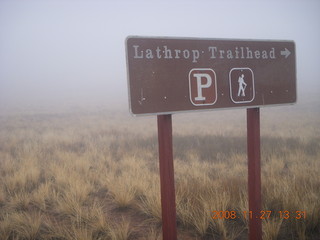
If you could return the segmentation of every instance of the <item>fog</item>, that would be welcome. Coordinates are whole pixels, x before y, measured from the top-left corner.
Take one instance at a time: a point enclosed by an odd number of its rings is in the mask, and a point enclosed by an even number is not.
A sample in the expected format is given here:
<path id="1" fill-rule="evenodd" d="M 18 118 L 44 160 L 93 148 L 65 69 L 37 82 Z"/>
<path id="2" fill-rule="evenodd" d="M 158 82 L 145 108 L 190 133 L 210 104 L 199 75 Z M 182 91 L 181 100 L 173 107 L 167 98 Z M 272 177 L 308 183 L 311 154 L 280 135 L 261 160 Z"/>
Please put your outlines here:
<path id="1" fill-rule="evenodd" d="M 50 0 L 34 1 L 0 0 L 0 113 L 11 109 L 37 107 L 47 108 L 64 106 L 99 106 L 128 109 L 127 79 L 125 53 L 125 39 L 128 35 L 215 38 L 294 40 L 296 45 L 298 95 L 298 104 L 309 102 L 319 102 L 320 80 L 320 1 L 248 1 L 170 1 L 166 0 L 152 1 L 95 1 L 86 0 L 78 1 L 68 0 L 64 1 Z"/>

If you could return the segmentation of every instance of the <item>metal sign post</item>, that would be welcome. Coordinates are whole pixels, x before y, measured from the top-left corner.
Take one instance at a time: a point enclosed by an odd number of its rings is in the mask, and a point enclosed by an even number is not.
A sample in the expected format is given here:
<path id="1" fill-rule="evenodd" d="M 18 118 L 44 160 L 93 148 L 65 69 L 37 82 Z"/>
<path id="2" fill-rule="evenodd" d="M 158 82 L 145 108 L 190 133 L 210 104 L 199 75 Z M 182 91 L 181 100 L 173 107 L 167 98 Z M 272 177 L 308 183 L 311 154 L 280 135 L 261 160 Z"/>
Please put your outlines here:
<path id="1" fill-rule="evenodd" d="M 249 213 L 253 213 L 249 215 L 249 240 L 262 240 L 262 222 L 260 218 L 261 204 L 261 176 L 260 153 L 260 108 L 247 108 L 247 144 L 248 166 L 248 182 L 249 204 Z"/>
<path id="2" fill-rule="evenodd" d="M 173 150 L 172 143 L 172 117 L 170 113 L 166 115 L 157 115 L 158 133 L 159 155 L 160 181 L 161 193 L 162 220 L 163 240 L 177 240 L 176 217 L 175 193 L 174 182 Z"/>

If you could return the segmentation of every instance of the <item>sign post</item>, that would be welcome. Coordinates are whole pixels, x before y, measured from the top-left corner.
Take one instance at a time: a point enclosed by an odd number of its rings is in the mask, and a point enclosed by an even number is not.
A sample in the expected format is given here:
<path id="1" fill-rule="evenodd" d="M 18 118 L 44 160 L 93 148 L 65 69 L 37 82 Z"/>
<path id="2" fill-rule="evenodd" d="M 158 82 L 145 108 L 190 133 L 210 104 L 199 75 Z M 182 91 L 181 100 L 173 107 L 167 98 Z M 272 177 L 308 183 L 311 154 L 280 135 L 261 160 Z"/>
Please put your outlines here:
<path id="1" fill-rule="evenodd" d="M 175 195 L 174 180 L 173 150 L 172 143 L 172 117 L 169 113 L 168 115 L 157 115 L 158 133 L 159 155 L 160 181 L 161 195 L 162 218 L 162 222 L 163 240 L 177 240 L 176 217 Z"/>
<path id="2" fill-rule="evenodd" d="M 262 240 L 262 223 L 260 218 L 261 204 L 261 176 L 260 153 L 260 106 L 291 104 L 296 103 L 296 78 L 295 45 L 293 41 L 289 41 L 218 39 L 135 37 L 127 37 L 126 42 L 126 47 L 129 99 L 130 110 L 133 115 L 157 114 L 158 128 L 159 156 L 161 195 L 163 240 L 177 240 L 177 238 L 172 142 L 172 123 L 171 114 L 186 111 L 231 108 L 242 108 L 247 109 L 247 135 L 249 214 L 249 240 Z"/>
<path id="3" fill-rule="evenodd" d="M 260 218 L 261 204 L 261 176 L 260 153 L 260 108 L 248 108 L 247 111 L 247 143 L 248 165 L 248 183 L 249 205 L 249 212 L 253 213 L 249 215 L 249 233 L 249 240 L 262 240 L 262 222 Z"/>

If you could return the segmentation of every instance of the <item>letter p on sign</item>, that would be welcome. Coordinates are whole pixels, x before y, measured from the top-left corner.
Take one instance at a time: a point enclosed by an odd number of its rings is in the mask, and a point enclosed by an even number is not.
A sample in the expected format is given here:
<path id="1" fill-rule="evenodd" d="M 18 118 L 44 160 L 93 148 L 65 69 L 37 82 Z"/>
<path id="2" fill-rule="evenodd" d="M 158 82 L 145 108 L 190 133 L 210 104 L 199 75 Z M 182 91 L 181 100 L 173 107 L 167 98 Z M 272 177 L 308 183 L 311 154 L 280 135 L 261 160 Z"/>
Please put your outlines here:
<path id="1" fill-rule="evenodd" d="M 198 106 L 208 105 L 212 105 L 216 102 L 217 98 L 216 76 L 215 72 L 211 69 L 207 68 L 196 68 L 191 70 L 189 73 L 189 88 L 190 100 L 193 105 Z"/>

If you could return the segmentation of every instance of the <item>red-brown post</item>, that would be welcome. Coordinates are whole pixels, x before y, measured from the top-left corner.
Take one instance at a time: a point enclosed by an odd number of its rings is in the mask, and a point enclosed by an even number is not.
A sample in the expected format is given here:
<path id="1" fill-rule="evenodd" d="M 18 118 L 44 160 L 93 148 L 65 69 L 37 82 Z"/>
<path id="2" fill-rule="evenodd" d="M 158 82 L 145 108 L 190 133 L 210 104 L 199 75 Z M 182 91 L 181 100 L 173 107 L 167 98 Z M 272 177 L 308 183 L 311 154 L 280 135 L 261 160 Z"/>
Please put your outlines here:
<path id="1" fill-rule="evenodd" d="M 261 176 L 260 153 L 260 112 L 259 108 L 248 108 L 247 111 L 247 140 L 248 162 L 248 181 L 249 203 L 249 211 L 252 211 L 252 218 L 249 219 L 249 240 L 262 240 L 262 223 L 260 217 L 261 205 L 262 207 L 261 198 Z"/>
<path id="2" fill-rule="evenodd" d="M 162 222 L 163 240 L 177 240 L 176 217 L 175 195 L 174 178 L 173 154 L 172 137 L 172 117 L 171 114 L 157 116 L 158 130 L 159 158 L 160 177 L 161 195 L 162 217 Z"/>

